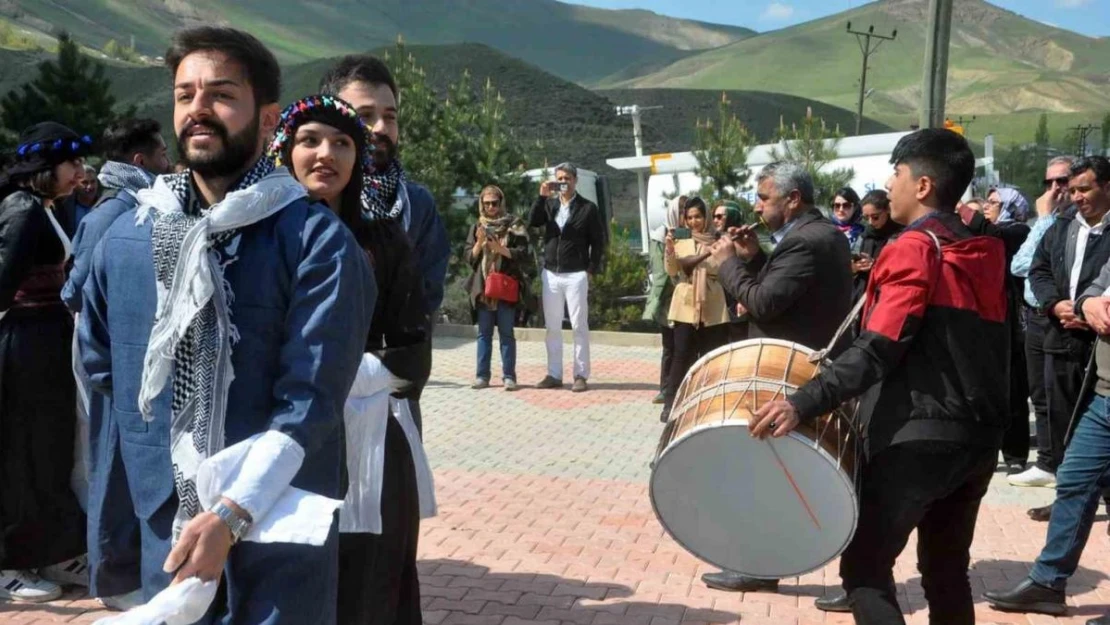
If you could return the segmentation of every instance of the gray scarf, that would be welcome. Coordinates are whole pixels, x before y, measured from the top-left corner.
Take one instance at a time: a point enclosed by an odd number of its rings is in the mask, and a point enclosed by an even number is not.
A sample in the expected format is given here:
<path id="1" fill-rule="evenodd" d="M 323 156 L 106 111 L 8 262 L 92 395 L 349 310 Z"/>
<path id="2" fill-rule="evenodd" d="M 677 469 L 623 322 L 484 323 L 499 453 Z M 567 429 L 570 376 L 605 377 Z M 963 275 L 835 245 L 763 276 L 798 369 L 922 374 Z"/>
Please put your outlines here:
<path id="1" fill-rule="evenodd" d="M 227 393 L 234 375 L 230 363 L 231 348 L 239 336 L 230 318 L 231 287 L 223 277 L 223 268 L 235 261 L 238 245 L 238 229 L 268 217 L 306 193 L 284 168 L 276 169 L 264 158 L 231 188 L 223 201 L 209 208 L 204 208 L 188 171 L 159 178 L 152 189 L 139 191 L 140 208 L 137 217 L 140 223 L 148 217 L 152 218 L 152 252 L 158 298 L 156 317 L 144 363 L 139 406 L 145 420 L 153 420 L 153 401 L 172 376 L 171 456 L 179 505 L 172 528 L 175 542 L 185 524 L 201 511 L 195 484 L 197 469 L 202 461 L 223 449 Z"/>
<path id="2" fill-rule="evenodd" d="M 153 174 L 137 166 L 117 161 L 107 161 L 102 165 L 97 178 L 100 184 L 105 187 L 122 190 L 135 194 L 140 190 L 149 188 L 153 185 L 155 178 Z"/>

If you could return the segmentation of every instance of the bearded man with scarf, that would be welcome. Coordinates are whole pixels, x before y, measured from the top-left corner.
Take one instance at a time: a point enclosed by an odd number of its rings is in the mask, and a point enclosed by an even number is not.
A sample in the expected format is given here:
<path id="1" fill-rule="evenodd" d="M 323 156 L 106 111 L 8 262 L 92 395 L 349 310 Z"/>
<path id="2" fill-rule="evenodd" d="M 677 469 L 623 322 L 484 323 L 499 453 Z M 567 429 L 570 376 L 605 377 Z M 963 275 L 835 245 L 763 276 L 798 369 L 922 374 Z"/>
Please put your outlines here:
<path id="1" fill-rule="evenodd" d="M 141 551 L 139 522 L 127 489 L 127 477 L 119 452 L 119 426 L 112 419 L 102 396 L 89 394 L 86 377 L 78 369 L 80 419 L 77 427 L 88 430 L 80 438 L 87 442 L 87 497 L 90 594 L 113 607 L 125 607 L 129 601 L 119 596 L 141 588 L 140 571 Z M 79 314 L 83 305 L 82 290 L 89 274 L 94 249 L 115 219 L 137 206 L 137 192 L 152 186 L 155 176 L 169 172 L 170 167 L 160 125 L 156 120 L 127 118 L 114 123 L 105 130 L 101 141 L 105 159 L 98 176 L 103 192 L 93 211 L 80 222 L 73 241 L 74 253 L 72 267 L 62 291 L 62 298 L 72 313 Z"/>
<path id="2" fill-rule="evenodd" d="M 425 187 L 408 180 L 398 156 L 400 129 L 398 120 L 400 96 L 397 85 L 388 67 L 378 58 L 367 55 L 351 55 L 343 58 L 320 80 L 320 94 L 336 96 L 352 104 L 362 120 L 372 131 L 374 142 L 374 173 L 364 178 L 364 210 L 374 218 L 399 220 L 408 236 L 422 277 L 426 316 L 429 322 L 428 336 L 443 299 L 447 268 L 451 250 L 446 229 L 438 213 L 433 196 Z M 409 401 L 412 414 L 418 428 L 422 431 L 422 414 L 419 400 L 424 388 L 420 387 Z M 429 339 L 426 343 L 427 357 L 431 363 L 432 343 Z"/>
<path id="3" fill-rule="evenodd" d="M 377 290 L 366 255 L 343 223 L 326 205 L 308 202 L 305 188 L 285 170 L 262 158 L 264 145 L 279 119 L 280 69 L 272 53 L 251 35 L 230 28 L 200 27 L 177 32 L 165 57 L 174 85 L 174 126 L 186 171 L 158 178 L 151 189 L 138 192 L 139 208 L 117 219 L 95 251 L 80 326 L 82 359 L 94 389 L 108 396 L 121 433 L 120 450 L 136 512 L 141 521 L 143 590 L 147 600 L 167 586 L 195 577 L 207 582 L 226 576 L 227 604 L 213 606 L 200 623 L 336 623 L 338 530 L 334 514 L 344 492 L 343 406 L 362 358 L 363 342 L 351 338 L 368 335 Z M 289 506 L 290 497 L 313 505 Z"/>

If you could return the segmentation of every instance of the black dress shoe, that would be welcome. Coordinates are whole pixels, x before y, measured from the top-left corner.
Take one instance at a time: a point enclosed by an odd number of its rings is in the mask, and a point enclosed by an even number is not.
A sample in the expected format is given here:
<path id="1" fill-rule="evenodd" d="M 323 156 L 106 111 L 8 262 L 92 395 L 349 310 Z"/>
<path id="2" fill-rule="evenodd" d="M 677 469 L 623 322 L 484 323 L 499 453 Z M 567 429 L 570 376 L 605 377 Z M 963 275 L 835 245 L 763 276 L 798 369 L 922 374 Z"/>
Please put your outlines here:
<path id="1" fill-rule="evenodd" d="M 730 571 L 722 571 L 718 573 L 707 573 L 702 576 L 702 580 L 708 587 L 719 590 L 738 592 L 755 592 L 759 591 L 770 592 L 777 592 L 779 580 L 775 579 L 762 579 L 750 577 Z"/>
<path id="2" fill-rule="evenodd" d="M 815 600 L 815 607 L 820 610 L 827 612 L 852 612 L 852 606 L 846 593 L 839 593 L 832 596 L 826 596 L 820 597 Z"/>
<path id="3" fill-rule="evenodd" d="M 1027 514 L 1033 521 L 1046 522 L 1050 520 L 1052 505 L 1041 507 L 1028 509 Z"/>
<path id="4" fill-rule="evenodd" d="M 1102 616 L 1087 621 L 1085 625 L 1110 625 L 1110 614 Z"/>
<path id="5" fill-rule="evenodd" d="M 1054 615 L 1061 615 L 1066 612 L 1065 597 L 1064 592 L 1052 589 L 1041 585 L 1026 577 L 1018 586 L 1008 591 L 988 592 L 983 595 L 992 607 L 1003 611 L 1032 612 Z"/>

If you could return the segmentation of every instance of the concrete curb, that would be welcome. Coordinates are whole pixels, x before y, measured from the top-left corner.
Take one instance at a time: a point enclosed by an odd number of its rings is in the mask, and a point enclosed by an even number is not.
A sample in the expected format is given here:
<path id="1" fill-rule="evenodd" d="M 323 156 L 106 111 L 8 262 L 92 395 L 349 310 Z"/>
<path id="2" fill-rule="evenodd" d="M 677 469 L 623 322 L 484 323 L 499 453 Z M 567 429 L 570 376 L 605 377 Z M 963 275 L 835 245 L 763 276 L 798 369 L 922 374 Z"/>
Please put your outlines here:
<path id="1" fill-rule="evenodd" d="M 644 347 L 661 348 L 661 334 L 601 331 L 590 331 L 590 342 L 594 344 L 624 347 Z M 446 324 L 435 325 L 434 337 L 473 339 L 477 339 L 477 327 L 472 325 Z M 543 342 L 545 338 L 545 330 L 541 328 L 524 328 L 518 327 L 513 330 L 517 341 L 536 342 Z M 563 343 L 573 343 L 572 331 L 563 330 Z"/>

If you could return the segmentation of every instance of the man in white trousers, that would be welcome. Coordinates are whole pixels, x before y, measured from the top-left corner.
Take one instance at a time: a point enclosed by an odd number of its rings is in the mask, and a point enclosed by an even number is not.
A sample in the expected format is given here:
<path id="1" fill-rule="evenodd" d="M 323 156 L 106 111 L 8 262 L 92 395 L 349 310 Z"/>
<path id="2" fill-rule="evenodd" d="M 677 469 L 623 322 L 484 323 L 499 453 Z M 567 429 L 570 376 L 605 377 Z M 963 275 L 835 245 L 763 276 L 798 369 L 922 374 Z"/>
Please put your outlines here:
<path id="1" fill-rule="evenodd" d="M 590 369 L 588 311 L 589 278 L 599 270 L 604 250 L 606 225 L 597 205 L 576 193 L 577 167 L 570 163 L 562 163 L 555 168 L 555 180 L 541 184 L 540 196 L 533 204 L 529 224 L 531 228 L 543 228 L 544 254 L 542 285 L 543 309 L 546 329 L 547 375 L 536 387 L 550 389 L 563 388 L 562 327 L 564 304 L 569 313 L 574 339 L 573 392 L 586 392 Z"/>

